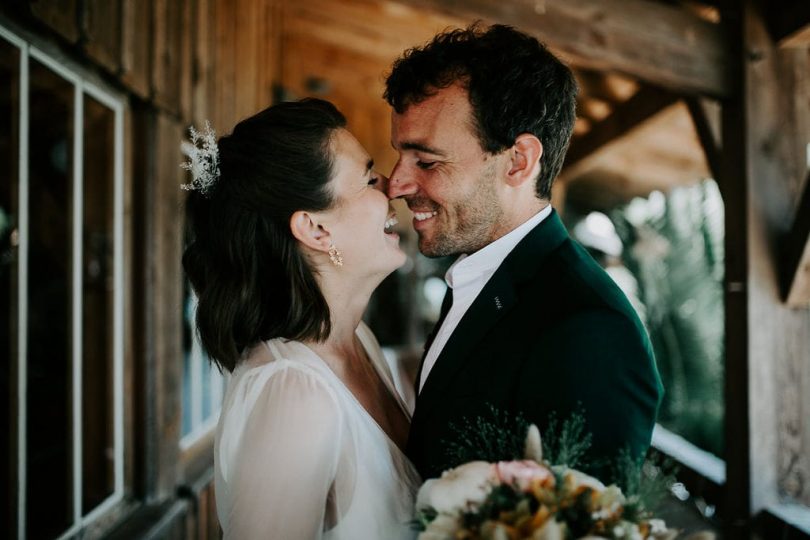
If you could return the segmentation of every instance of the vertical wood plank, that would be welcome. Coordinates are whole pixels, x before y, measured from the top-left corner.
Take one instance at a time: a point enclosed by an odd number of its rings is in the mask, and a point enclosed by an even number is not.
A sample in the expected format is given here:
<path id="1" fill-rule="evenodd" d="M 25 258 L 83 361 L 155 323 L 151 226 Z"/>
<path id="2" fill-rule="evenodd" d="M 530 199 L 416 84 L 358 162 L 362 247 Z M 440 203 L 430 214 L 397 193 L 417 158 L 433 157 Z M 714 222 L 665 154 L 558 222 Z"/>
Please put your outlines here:
<path id="1" fill-rule="evenodd" d="M 191 32 L 192 38 L 192 53 L 191 68 L 192 77 L 191 81 L 192 123 L 199 126 L 203 125 L 206 120 L 214 121 L 213 114 L 215 63 L 216 37 L 212 30 L 214 26 L 214 6 L 215 0 L 195 0 L 193 4 Z M 213 127 L 219 131 L 220 127 L 215 124 Z"/>
<path id="2" fill-rule="evenodd" d="M 216 63 L 215 101 L 216 105 L 215 116 L 218 133 L 223 134 L 229 132 L 234 125 L 235 115 L 235 98 L 236 64 L 234 38 L 238 33 L 235 23 L 234 4 L 229 0 L 213 0 L 216 2 L 215 21 L 216 49 L 215 53 Z"/>
<path id="3" fill-rule="evenodd" d="M 149 97 L 151 89 L 153 54 L 152 9 L 154 3 L 150 0 L 122 0 L 121 9 L 124 23 L 121 28 L 122 36 L 121 67 L 121 81 L 140 97 L 145 99 Z"/>
<path id="4" fill-rule="evenodd" d="M 55 31 L 64 38 L 73 43 L 79 41 L 80 33 L 78 23 L 79 18 L 78 8 L 79 4 L 78 0 L 31 0 L 30 5 L 31 13 L 37 18 Z"/>
<path id="5" fill-rule="evenodd" d="M 122 4 L 120 0 L 85 0 L 82 21 L 84 33 L 86 51 L 89 57 L 101 65 L 109 72 L 117 75 L 121 67 L 123 38 L 122 31 Z"/>
<path id="6" fill-rule="evenodd" d="M 257 95 L 259 86 L 257 74 L 260 43 L 258 31 L 260 0 L 235 0 L 232 4 L 234 8 L 234 15 L 236 31 L 231 40 L 234 47 L 235 77 L 233 81 L 235 92 L 235 106 L 233 124 L 257 111 Z"/>
<path id="7" fill-rule="evenodd" d="M 725 535 L 729 538 L 746 538 L 750 513 L 750 473 L 748 383 L 748 274 L 747 270 L 748 250 L 748 206 L 746 174 L 745 102 L 744 73 L 743 13 L 736 2 L 722 13 L 729 32 L 730 57 L 733 65 L 729 67 L 735 78 L 730 87 L 738 90 L 723 101 L 721 114 L 723 151 L 719 184 L 723 189 L 725 208 L 725 265 L 724 288 L 725 324 L 724 449 L 727 475 L 723 503 Z"/>
<path id="8" fill-rule="evenodd" d="M 779 243 L 792 225 L 796 200 L 795 163 L 802 158 L 794 143 L 791 124 L 799 114 L 807 114 L 807 108 L 797 109 L 796 105 L 810 97 L 806 90 L 796 98 L 794 85 L 788 83 L 794 63 L 786 57 L 792 52 L 780 50 L 770 37 L 757 1 L 743 1 L 741 72 L 743 102 L 739 109 L 739 135 L 724 129 L 724 137 L 730 137 L 736 149 L 741 137 L 739 177 L 744 181 L 725 192 L 727 213 L 734 217 L 727 224 L 727 234 L 735 238 L 733 244 L 727 244 L 727 271 L 736 274 L 747 297 L 746 305 L 726 304 L 735 323 L 728 327 L 727 345 L 735 351 L 747 345 L 747 375 L 743 379 L 739 370 L 729 372 L 728 385 L 737 387 L 736 393 L 750 392 L 747 399 L 728 404 L 726 418 L 746 439 L 727 439 L 729 476 L 727 490 L 735 508 L 741 511 L 747 503 L 749 513 L 757 513 L 766 506 L 788 500 L 808 504 L 810 500 L 810 402 L 801 398 L 810 390 L 810 310 L 792 310 L 783 303 L 780 286 Z M 734 454 L 750 449 L 745 473 L 739 469 L 744 465 Z M 743 310 L 747 326 L 739 332 L 743 315 L 736 310 Z M 750 475 L 749 482 L 738 482 L 737 476 Z M 746 430 L 740 425 L 746 420 L 737 417 L 748 414 Z M 745 246 L 736 245 L 744 233 Z M 738 537 L 731 529 L 728 537 Z M 743 520 L 739 511 L 736 519 Z"/>
<path id="9" fill-rule="evenodd" d="M 183 46 L 183 34 L 186 22 L 183 17 L 187 0 L 154 0 L 153 23 L 153 67 L 152 82 L 154 103 L 176 115 L 180 115 L 181 101 L 181 85 L 183 56 L 186 51 Z"/>
<path id="10" fill-rule="evenodd" d="M 182 283 L 180 257 L 182 246 L 182 192 L 178 185 L 186 179 L 178 164 L 183 160 L 178 149 L 182 128 L 176 120 L 147 104 L 136 102 L 133 108 L 133 139 L 138 156 L 133 161 L 133 177 L 138 180 L 133 187 L 133 213 L 139 225 L 134 229 L 133 280 L 137 293 L 133 298 L 133 331 L 138 337 L 133 345 L 137 362 L 135 372 L 136 429 L 137 459 L 136 464 L 136 495 L 145 501 L 159 502 L 175 496 L 179 477 L 179 448 L 181 417 L 182 371 Z"/>
<path id="11" fill-rule="evenodd" d="M 192 18 L 197 0 L 175 0 L 179 11 L 179 17 L 180 25 L 175 29 L 179 34 L 181 43 L 179 63 L 179 112 L 184 123 L 189 123 L 192 117 L 193 67 L 193 45 Z"/>

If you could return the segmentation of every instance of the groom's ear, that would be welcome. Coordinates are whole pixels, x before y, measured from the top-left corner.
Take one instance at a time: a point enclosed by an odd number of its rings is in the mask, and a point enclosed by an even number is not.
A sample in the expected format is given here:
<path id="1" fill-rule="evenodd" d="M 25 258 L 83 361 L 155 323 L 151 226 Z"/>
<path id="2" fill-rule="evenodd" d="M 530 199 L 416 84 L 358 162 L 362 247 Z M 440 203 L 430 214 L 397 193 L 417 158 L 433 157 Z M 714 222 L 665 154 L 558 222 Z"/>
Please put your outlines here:
<path id="1" fill-rule="evenodd" d="M 327 229 L 320 223 L 317 215 L 306 211 L 295 211 L 290 219 L 290 228 L 294 237 L 304 245 L 314 250 L 324 252 L 328 252 L 331 242 L 331 236 Z"/>
<path id="2" fill-rule="evenodd" d="M 540 172 L 540 159 L 543 152 L 543 148 L 542 144 L 538 138 L 532 134 L 524 133 L 517 137 L 514 144 L 510 150 L 511 158 L 511 167 L 507 174 L 507 183 L 511 186 L 516 187 L 521 185 L 528 181 L 533 184 Z"/>

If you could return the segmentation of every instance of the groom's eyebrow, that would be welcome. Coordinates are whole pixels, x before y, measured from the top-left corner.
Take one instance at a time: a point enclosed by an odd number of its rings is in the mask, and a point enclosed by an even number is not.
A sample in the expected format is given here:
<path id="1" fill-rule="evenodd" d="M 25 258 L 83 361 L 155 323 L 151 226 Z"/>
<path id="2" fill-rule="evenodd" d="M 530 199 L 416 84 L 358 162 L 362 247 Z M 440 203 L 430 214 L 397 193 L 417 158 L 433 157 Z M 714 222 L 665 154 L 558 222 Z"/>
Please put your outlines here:
<path id="1" fill-rule="evenodd" d="M 400 147 L 404 150 L 414 150 L 435 155 L 443 157 L 446 155 L 439 150 L 418 142 L 403 142 Z"/>

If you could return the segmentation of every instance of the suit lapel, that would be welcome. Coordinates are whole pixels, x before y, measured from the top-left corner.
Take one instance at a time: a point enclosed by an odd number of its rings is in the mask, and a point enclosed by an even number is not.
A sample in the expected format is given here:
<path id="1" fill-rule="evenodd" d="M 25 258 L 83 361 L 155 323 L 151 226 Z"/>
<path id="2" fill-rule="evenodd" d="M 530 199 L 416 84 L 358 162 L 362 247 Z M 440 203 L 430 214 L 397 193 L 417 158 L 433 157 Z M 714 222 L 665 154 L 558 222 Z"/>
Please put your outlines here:
<path id="1" fill-rule="evenodd" d="M 526 236 L 507 257 L 466 312 L 441 352 L 422 389 L 418 394 L 415 414 L 423 415 L 439 402 L 443 394 L 442 389 L 452 381 L 458 370 L 462 368 L 472 351 L 486 335 L 518 302 L 517 288 L 520 283 L 535 276 L 546 256 L 562 244 L 569 237 L 555 210 Z"/>

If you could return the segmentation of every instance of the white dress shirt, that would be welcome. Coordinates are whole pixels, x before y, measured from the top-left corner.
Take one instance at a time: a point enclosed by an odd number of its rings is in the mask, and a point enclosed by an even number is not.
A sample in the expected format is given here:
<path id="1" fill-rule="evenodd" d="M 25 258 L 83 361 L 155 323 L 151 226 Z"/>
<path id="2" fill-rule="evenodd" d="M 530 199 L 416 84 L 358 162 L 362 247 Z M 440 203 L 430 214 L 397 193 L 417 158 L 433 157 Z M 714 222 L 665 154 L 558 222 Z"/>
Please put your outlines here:
<path id="1" fill-rule="evenodd" d="M 553 208 L 549 205 L 521 225 L 502 237 L 470 255 L 461 255 L 451 266 L 446 273 L 445 280 L 453 292 L 453 300 L 451 308 L 444 320 L 425 358 L 418 387 L 420 392 L 439 355 L 459 323 L 475 299 L 508 255 L 527 234 L 551 214 Z"/>

